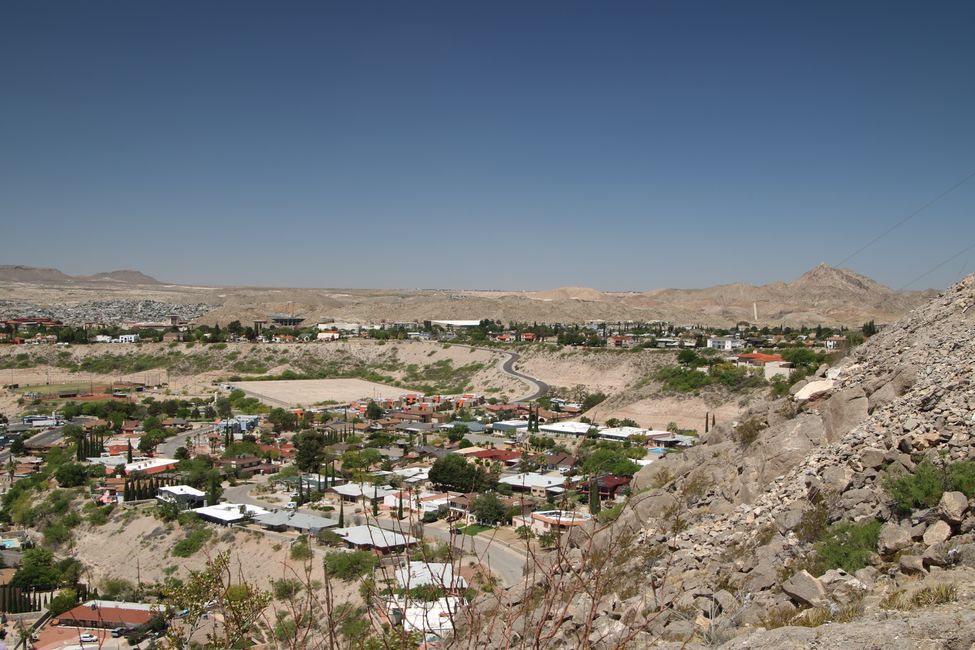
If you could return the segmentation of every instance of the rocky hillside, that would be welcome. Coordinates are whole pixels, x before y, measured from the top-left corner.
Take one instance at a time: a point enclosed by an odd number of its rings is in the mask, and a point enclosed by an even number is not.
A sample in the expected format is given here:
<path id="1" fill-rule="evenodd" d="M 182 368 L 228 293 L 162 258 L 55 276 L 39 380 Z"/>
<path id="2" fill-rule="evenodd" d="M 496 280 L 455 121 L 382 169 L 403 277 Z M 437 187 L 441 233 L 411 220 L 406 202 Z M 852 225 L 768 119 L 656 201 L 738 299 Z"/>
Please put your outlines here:
<path id="1" fill-rule="evenodd" d="M 975 276 L 970 276 L 853 352 L 834 369 L 825 368 L 783 400 L 751 403 L 738 422 L 712 430 L 697 448 L 665 457 L 637 474 L 632 497 L 613 524 L 593 534 L 577 533 L 526 589 L 510 596 L 518 617 L 509 628 L 550 638 L 542 647 L 679 647 L 776 648 L 835 647 L 852 643 L 867 647 L 970 648 L 975 641 L 975 617 L 970 616 L 975 590 L 975 441 L 973 430 L 975 407 Z M 540 591 L 578 600 L 580 588 L 586 591 L 584 606 L 549 607 L 544 617 L 532 603 Z"/>

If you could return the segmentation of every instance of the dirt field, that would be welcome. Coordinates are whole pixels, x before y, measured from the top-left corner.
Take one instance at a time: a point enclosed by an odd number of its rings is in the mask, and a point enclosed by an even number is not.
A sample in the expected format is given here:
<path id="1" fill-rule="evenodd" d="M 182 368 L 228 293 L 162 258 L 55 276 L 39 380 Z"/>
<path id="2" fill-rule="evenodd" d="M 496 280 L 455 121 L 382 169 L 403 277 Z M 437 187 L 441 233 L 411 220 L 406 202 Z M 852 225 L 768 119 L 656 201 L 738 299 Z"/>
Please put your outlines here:
<path id="1" fill-rule="evenodd" d="M 398 397 L 409 391 L 402 388 L 356 379 L 323 379 L 319 380 L 293 380 L 238 382 L 231 384 L 247 393 L 275 405 L 306 406 L 327 401 L 345 403 L 364 398 L 382 399 Z"/>

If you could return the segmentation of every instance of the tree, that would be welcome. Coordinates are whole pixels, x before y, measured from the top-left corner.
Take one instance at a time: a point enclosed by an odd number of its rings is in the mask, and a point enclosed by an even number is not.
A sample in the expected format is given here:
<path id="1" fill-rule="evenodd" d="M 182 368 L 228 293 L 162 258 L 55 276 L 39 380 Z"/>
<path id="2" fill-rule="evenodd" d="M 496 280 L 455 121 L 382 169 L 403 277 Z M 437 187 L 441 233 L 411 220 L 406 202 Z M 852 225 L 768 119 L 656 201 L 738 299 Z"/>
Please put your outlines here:
<path id="1" fill-rule="evenodd" d="M 601 501 L 599 491 L 598 479 L 594 477 L 590 480 L 589 489 L 589 501 L 590 513 L 594 515 L 598 514 L 601 509 Z"/>
<path id="2" fill-rule="evenodd" d="M 483 488 L 487 482 L 484 470 L 471 464 L 462 456 L 452 454 L 436 460 L 430 470 L 429 476 L 432 483 L 462 492 L 468 492 L 477 491 Z"/>
<path id="3" fill-rule="evenodd" d="M 131 464 L 133 461 L 133 450 L 130 438 L 127 442 L 127 462 Z"/>
<path id="4" fill-rule="evenodd" d="M 295 463 L 299 470 L 306 472 L 318 472 L 325 458 L 326 453 L 324 436 L 320 432 L 312 430 L 305 430 L 295 436 L 294 443 L 296 448 Z"/>
<path id="5" fill-rule="evenodd" d="M 366 408 L 366 417 L 371 420 L 377 420 L 382 418 L 384 414 L 383 409 L 374 401 L 370 400 Z"/>
<path id="6" fill-rule="evenodd" d="M 222 486 L 222 478 L 218 470 L 210 470 L 207 475 L 208 488 L 206 497 L 207 501 L 207 505 L 214 505 L 218 504 L 223 491 Z"/>
<path id="7" fill-rule="evenodd" d="M 11 586 L 23 589 L 39 589 L 44 590 L 56 588 L 60 584 L 61 576 L 54 562 L 53 554 L 50 550 L 41 548 L 32 548 L 24 551 L 20 566 L 10 582 Z"/>
<path id="8" fill-rule="evenodd" d="M 583 472 L 593 475 L 606 474 L 633 476 L 639 468 L 621 449 L 601 448 L 594 451 L 582 466 Z"/>
<path id="9" fill-rule="evenodd" d="M 64 463 L 58 467 L 55 473 L 55 477 L 61 487 L 68 488 L 84 485 L 87 479 L 86 467 L 77 463 Z"/>
<path id="10" fill-rule="evenodd" d="M 495 492 L 487 492 L 477 496 L 473 501 L 470 507 L 470 512 L 475 516 L 477 521 L 485 524 L 494 525 L 507 519 L 507 510 Z"/>

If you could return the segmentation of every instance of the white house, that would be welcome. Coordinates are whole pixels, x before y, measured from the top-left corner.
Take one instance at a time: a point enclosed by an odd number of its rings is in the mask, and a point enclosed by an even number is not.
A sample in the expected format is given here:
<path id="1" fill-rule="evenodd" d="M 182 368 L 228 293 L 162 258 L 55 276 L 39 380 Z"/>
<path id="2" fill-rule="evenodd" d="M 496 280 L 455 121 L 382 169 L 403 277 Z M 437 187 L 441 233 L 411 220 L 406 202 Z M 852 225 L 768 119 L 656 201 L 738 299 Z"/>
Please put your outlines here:
<path id="1" fill-rule="evenodd" d="M 566 477 L 558 473 L 544 474 L 529 472 L 501 478 L 498 483 L 510 485 L 513 491 L 529 492 L 534 496 L 545 497 L 549 494 L 558 494 L 565 491 Z"/>
<path id="2" fill-rule="evenodd" d="M 120 334 L 117 340 L 118 343 L 135 343 L 139 342 L 140 338 L 140 334 Z"/>
<path id="3" fill-rule="evenodd" d="M 567 422 L 563 421 L 543 424 L 538 427 L 540 433 L 556 435 L 582 437 L 587 434 L 592 425 L 582 422 Z"/>
<path id="4" fill-rule="evenodd" d="M 743 340 L 731 337 L 716 337 L 707 339 L 707 347 L 711 349 L 730 351 L 744 347 L 745 343 Z"/>

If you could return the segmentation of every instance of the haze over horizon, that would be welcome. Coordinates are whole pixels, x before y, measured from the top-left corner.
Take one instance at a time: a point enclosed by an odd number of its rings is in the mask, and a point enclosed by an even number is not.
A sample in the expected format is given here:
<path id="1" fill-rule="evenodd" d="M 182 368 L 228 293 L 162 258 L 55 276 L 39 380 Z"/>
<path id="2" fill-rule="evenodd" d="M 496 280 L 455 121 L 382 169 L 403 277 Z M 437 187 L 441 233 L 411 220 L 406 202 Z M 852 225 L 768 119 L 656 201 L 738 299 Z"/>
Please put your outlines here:
<path id="1" fill-rule="evenodd" d="M 973 4 L 823 3 L 805 7 L 757 2 L 729 6 L 559 3 L 191 4 L 13 2 L 0 9 L 0 77 L 6 91 L 0 106 L 0 213 L 3 225 L 0 263 L 52 267 L 77 275 L 130 267 L 169 282 L 237 286 L 534 289 L 581 285 L 611 291 L 789 281 L 821 263 L 845 267 L 897 289 L 951 259 L 908 289 L 946 286 L 975 268 L 975 246 L 975 180 L 968 180 L 847 262 L 850 255 L 975 172 Z"/>

